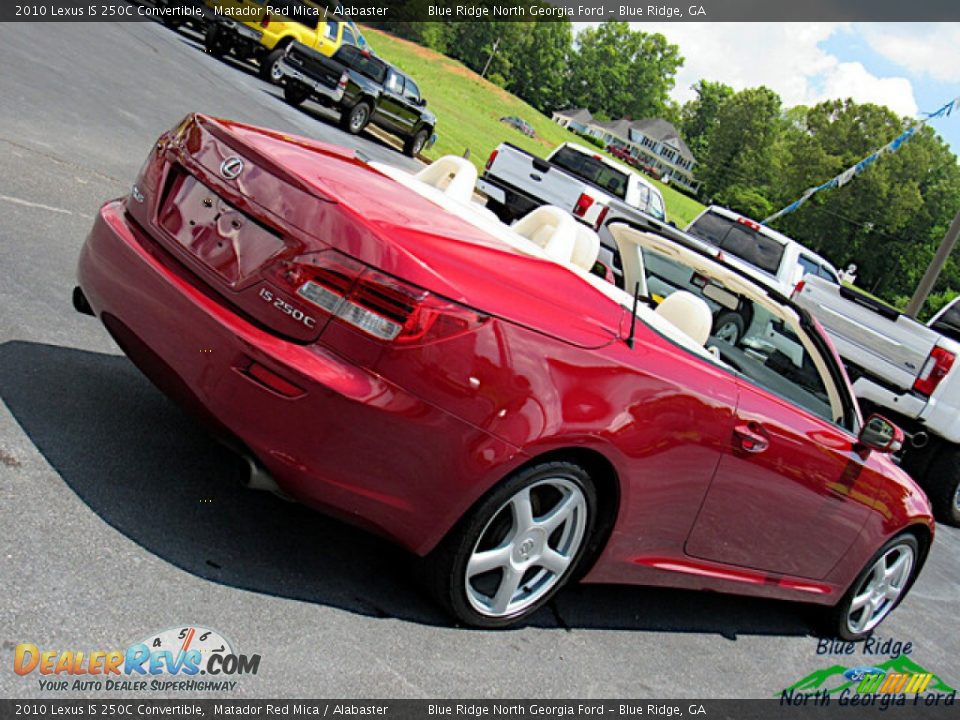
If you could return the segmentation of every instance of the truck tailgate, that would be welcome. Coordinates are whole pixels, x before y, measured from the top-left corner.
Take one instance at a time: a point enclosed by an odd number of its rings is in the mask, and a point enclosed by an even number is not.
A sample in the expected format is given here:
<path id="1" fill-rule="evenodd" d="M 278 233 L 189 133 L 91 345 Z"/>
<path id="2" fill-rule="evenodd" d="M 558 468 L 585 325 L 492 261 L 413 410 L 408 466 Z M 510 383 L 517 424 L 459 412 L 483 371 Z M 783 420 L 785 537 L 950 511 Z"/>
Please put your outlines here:
<path id="1" fill-rule="evenodd" d="M 332 89 L 336 88 L 345 69 L 343 65 L 335 60 L 324 56 L 303 44 L 295 42 L 290 47 L 286 60 L 288 64 L 308 77 Z"/>
<path id="2" fill-rule="evenodd" d="M 504 142 L 498 149 L 497 155 L 487 172 L 495 178 L 525 192 L 546 204 L 552 205 L 568 211 L 573 209 L 585 187 L 584 182 L 567 174 L 562 170 Z M 593 196 L 600 200 L 600 194 L 598 190 Z"/>
<path id="3" fill-rule="evenodd" d="M 803 278 L 802 288 L 794 297 L 795 301 L 816 316 L 833 340 L 841 357 L 846 361 L 857 366 L 871 376 L 903 390 L 909 390 L 913 385 L 931 351 L 937 342 L 939 334 L 906 316 L 889 312 L 880 313 L 869 299 L 849 289 L 835 285 L 821 278 L 809 275 Z"/>

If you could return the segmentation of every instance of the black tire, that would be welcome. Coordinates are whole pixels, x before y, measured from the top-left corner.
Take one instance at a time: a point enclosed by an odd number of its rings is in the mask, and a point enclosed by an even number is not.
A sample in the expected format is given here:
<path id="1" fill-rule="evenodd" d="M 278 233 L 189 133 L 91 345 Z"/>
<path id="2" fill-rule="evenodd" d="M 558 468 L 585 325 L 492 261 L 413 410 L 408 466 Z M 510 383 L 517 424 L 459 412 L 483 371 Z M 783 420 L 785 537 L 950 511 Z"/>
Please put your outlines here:
<path id="1" fill-rule="evenodd" d="M 209 26 L 205 35 L 205 49 L 207 53 L 216 58 L 221 59 L 230 51 L 230 42 L 218 25 L 213 24 Z"/>
<path id="2" fill-rule="evenodd" d="M 287 102 L 294 106 L 300 106 L 310 95 L 310 89 L 298 81 L 289 80 L 284 86 L 284 97 Z"/>
<path id="3" fill-rule="evenodd" d="M 427 128 L 422 128 L 412 135 L 405 139 L 403 150 L 404 154 L 410 157 L 416 157 L 423 148 L 429 136 L 429 132 Z"/>
<path id="4" fill-rule="evenodd" d="M 717 338 L 735 346 L 744 335 L 746 328 L 746 324 L 743 316 L 736 312 L 732 311 L 725 311 L 718 314 L 714 321 L 712 335 Z"/>
<path id="5" fill-rule="evenodd" d="M 912 533 L 904 532 L 886 542 L 867 563 L 839 603 L 828 611 L 825 616 L 824 630 L 828 635 L 849 641 L 859 641 L 871 635 L 875 629 L 900 603 L 907 594 L 919 567 L 920 553 L 918 542 Z M 871 576 L 878 561 L 897 547 L 908 547 L 913 554 L 911 567 L 903 583 L 902 589 L 898 596 L 889 606 L 884 608 L 878 619 L 861 632 L 852 629 L 848 620 L 854 598 L 861 594 Z"/>
<path id="6" fill-rule="evenodd" d="M 941 522 L 956 527 L 960 527 L 960 447 L 953 445 L 947 445 L 942 448 L 927 471 L 923 484 L 933 507 L 936 518 Z"/>
<path id="7" fill-rule="evenodd" d="M 370 120 L 371 106 L 366 102 L 359 102 L 348 111 L 342 113 L 340 121 L 341 128 L 352 135 L 358 135 L 366 126 Z"/>
<path id="8" fill-rule="evenodd" d="M 597 504 L 595 487 L 587 472 L 573 462 L 553 461 L 521 470 L 493 489 L 460 521 L 434 551 L 422 561 L 422 576 L 428 592 L 456 619 L 467 625 L 486 628 L 500 628 L 514 624 L 534 613 L 551 599 L 576 572 L 590 543 L 595 521 Z M 494 567 L 469 573 L 470 559 L 477 560 L 477 554 L 490 553 L 504 554 Z M 523 496 L 530 500 L 529 523 L 521 522 L 513 501 L 522 502 Z M 548 521 L 550 513 L 563 506 L 569 510 L 555 526 L 545 529 L 540 523 Z M 504 606 L 500 611 L 494 608 L 509 574 L 513 575 L 512 592 L 503 593 Z M 559 571 L 550 570 L 544 563 L 549 551 L 562 561 Z M 481 610 L 485 600 L 489 600 L 491 607 Z"/>
<path id="9" fill-rule="evenodd" d="M 261 79 L 274 85 L 280 85 L 283 77 L 279 72 L 277 65 L 279 61 L 284 55 L 284 48 L 277 48 L 259 60 L 259 75 Z"/>

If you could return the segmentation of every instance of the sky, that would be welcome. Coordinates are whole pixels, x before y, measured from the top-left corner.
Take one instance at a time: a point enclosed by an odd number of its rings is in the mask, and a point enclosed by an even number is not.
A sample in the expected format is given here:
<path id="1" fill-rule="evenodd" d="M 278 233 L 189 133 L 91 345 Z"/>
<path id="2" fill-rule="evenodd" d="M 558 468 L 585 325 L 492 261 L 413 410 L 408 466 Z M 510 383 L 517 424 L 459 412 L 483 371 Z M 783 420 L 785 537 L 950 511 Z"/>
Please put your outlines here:
<path id="1" fill-rule="evenodd" d="M 800 104 L 810 105 L 828 99 L 852 97 L 856 101 L 884 104 L 903 116 L 918 117 L 922 112 L 932 113 L 960 95 L 960 23 L 631 23 L 638 30 L 661 33 L 678 47 L 686 62 L 677 74 L 673 98 L 682 103 L 695 96 L 691 88 L 700 78 L 727 83 L 736 90 L 763 84 L 780 94 L 786 108 Z M 948 142 L 955 153 L 960 153 L 960 109 L 947 118 L 932 121 L 932 127 Z"/>

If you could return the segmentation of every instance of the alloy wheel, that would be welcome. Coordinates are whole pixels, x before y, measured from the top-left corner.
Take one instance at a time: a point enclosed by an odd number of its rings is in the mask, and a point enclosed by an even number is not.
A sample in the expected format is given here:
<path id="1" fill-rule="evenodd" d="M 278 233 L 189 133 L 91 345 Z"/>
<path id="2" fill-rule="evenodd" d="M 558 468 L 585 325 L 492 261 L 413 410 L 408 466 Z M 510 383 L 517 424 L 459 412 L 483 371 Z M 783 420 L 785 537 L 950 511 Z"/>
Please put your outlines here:
<path id="1" fill-rule="evenodd" d="M 864 578 L 851 600 L 846 622 L 848 630 L 855 635 L 867 633 L 878 625 L 894 607 L 907 588 L 912 573 L 915 560 L 914 550 L 904 542 L 892 546 L 878 559 Z"/>
<path id="2" fill-rule="evenodd" d="M 520 490 L 503 503 L 483 529 L 467 561 L 465 573 L 465 587 L 467 599 L 474 610 L 483 615 L 494 618 L 515 615 L 532 606 L 561 580 L 575 558 L 584 540 L 587 523 L 587 502 L 581 488 L 570 480 L 558 477 L 543 480 Z"/>

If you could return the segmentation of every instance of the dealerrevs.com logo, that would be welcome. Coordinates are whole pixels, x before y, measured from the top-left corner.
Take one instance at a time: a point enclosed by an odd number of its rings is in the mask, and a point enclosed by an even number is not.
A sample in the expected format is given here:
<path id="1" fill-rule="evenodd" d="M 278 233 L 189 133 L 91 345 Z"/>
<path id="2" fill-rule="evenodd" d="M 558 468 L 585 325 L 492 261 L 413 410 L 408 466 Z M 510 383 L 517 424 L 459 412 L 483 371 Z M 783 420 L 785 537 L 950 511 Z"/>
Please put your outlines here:
<path id="1" fill-rule="evenodd" d="M 45 650 L 32 643 L 23 643 L 16 646 L 14 656 L 14 672 L 21 676 L 37 676 L 40 691 L 207 691 L 233 691 L 239 683 L 233 677 L 257 674 L 261 658 L 259 654 L 238 654 L 224 637 L 216 631 L 196 626 L 184 626 L 152 634 L 122 650 Z"/>

